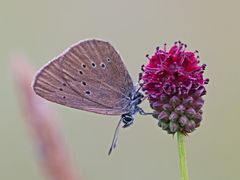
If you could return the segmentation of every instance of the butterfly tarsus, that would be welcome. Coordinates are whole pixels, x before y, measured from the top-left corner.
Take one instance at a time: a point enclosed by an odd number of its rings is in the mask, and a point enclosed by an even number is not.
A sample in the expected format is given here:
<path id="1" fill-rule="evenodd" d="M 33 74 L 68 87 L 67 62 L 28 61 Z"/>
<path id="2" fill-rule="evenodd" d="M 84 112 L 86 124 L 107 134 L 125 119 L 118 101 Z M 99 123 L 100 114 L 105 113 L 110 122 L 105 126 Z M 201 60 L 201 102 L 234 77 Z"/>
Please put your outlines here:
<path id="1" fill-rule="evenodd" d="M 140 115 L 153 115 L 155 113 L 149 113 L 145 112 L 142 108 L 139 108 L 138 111 Z"/>

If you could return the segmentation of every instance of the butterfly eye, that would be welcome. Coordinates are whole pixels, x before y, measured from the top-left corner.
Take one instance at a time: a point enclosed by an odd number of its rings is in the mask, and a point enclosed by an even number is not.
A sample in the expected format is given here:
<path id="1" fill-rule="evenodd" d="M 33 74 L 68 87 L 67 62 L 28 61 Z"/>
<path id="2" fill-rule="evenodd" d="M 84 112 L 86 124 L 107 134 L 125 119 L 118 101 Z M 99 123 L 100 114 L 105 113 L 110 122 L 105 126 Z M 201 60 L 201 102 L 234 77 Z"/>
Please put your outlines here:
<path id="1" fill-rule="evenodd" d="M 111 59 L 109 58 L 107 58 L 107 62 L 111 62 Z"/>
<path id="2" fill-rule="evenodd" d="M 85 87 L 86 84 L 87 83 L 83 81 L 82 83 Z"/>
<path id="3" fill-rule="evenodd" d="M 81 67 L 86 68 L 86 65 L 84 64 L 81 65 L 83 66 Z"/>
<path id="4" fill-rule="evenodd" d="M 83 72 L 81 71 L 79 71 L 79 74 L 83 75 Z"/>
<path id="5" fill-rule="evenodd" d="M 63 91 L 63 89 L 61 88 L 58 89 L 61 91 Z"/>

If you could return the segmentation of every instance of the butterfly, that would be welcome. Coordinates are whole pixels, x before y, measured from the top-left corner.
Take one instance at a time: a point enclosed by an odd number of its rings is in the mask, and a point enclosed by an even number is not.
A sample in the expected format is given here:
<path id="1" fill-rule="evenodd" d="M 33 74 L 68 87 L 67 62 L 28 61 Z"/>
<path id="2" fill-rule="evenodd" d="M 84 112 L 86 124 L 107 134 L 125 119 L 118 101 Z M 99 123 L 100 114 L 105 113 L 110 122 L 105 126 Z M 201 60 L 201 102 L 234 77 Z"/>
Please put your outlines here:
<path id="1" fill-rule="evenodd" d="M 52 60 L 40 69 L 35 76 L 33 83 L 33 89 L 36 94 L 47 100 L 69 107 L 91 112 L 107 115 L 120 115 L 121 117 L 115 130 L 111 146 L 108 153 L 110 155 L 112 151 L 116 146 L 119 132 L 119 128 L 123 123 L 122 127 L 125 128 L 129 126 L 133 123 L 135 114 L 139 113 L 143 115 L 149 114 L 143 111 L 143 109 L 138 106 L 143 100 L 144 96 L 140 91 L 141 87 L 137 88 L 134 84 L 119 54 L 110 43 L 102 40 L 92 39 L 82 41 L 70 47 L 57 57 Z"/>

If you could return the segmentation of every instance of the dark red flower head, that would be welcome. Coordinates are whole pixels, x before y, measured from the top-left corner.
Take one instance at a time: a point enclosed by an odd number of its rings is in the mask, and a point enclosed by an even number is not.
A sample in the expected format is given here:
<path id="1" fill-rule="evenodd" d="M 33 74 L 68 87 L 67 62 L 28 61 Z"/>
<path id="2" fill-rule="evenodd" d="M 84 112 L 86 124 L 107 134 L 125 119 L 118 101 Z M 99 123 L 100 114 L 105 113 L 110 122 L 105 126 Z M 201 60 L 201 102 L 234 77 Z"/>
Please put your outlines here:
<path id="1" fill-rule="evenodd" d="M 143 89 L 148 97 L 151 107 L 155 110 L 154 117 L 159 120 L 159 126 L 170 134 L 174 134 L 175 132 L 179 131 L 185 134 L 192 132 L 195 128 L 199 127 L 202 119 L 202 111 L 201 109 L 204 103 L 202 96 L 206 94 L 205 85 L 208 83 L 209 79 L 203 79 L 203 73 L 207 64 L 199 65 L 197 51 L 194 52 L 186 51 L 186 45 L 180 42 L 176 42 L 167 52 L 166 45 L 164 45 L 164 49 L 157 48 L 155 54 L 151 58 L 147 55 L 149 62 L 143 69 L 143 73 L 141 77 L 143 81 Z"/>

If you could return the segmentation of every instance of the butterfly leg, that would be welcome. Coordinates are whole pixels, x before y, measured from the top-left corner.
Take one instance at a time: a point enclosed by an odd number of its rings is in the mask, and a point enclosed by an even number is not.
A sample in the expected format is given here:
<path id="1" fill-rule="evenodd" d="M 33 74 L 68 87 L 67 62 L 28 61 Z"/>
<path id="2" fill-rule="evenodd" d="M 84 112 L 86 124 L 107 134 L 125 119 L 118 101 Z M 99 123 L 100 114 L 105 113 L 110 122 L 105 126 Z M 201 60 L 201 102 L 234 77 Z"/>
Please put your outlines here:
<path id="1" fill-rule="evenodd" d="M 142 115 L 153 115 L 155 113 L 146 113 L 143 109 L 139 107 L 138 110 L 139 114 Z"/>

